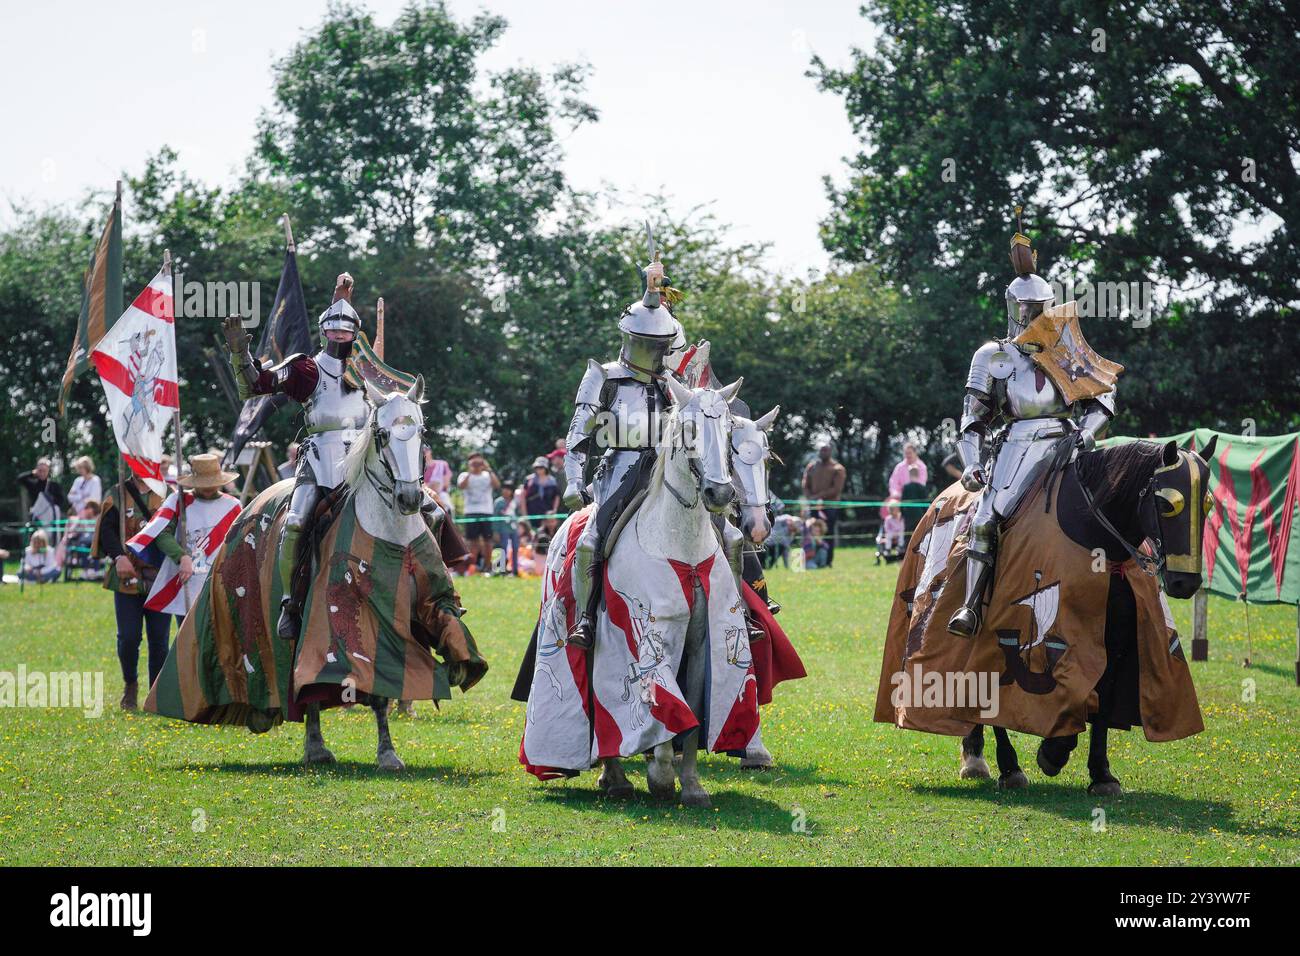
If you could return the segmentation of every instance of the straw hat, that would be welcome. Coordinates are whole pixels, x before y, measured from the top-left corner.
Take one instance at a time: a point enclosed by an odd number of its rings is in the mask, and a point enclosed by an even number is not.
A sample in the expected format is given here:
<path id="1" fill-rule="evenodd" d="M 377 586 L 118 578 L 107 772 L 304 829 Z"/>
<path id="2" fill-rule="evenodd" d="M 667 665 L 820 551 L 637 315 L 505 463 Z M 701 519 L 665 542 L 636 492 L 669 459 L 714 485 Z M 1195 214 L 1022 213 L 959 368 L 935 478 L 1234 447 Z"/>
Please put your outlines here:
<path id="1" fill-rule="evenodd" d="M 218 456 L 211 454 L 196 454 L 189 459 L 191 473 L 180 478 L 179 483 L 182 487 L 196 489 L 219 488 L 238 478 L 237 474 L 222 470 Z"/>

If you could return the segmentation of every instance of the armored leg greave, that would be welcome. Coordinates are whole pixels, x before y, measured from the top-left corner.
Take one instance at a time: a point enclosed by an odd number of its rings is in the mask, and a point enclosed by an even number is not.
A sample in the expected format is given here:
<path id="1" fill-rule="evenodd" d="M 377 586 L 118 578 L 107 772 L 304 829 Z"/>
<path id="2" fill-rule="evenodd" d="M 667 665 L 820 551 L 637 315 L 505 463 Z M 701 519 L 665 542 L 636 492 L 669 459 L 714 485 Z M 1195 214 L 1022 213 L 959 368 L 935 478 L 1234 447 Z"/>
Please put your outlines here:
<path id="1" fill-rule="evenodd" d="M 992 505 L 992 494 L 987 488 L 980 501 L 970 529 L 970 541 L 966 555 L 966 588 L 963 604 L 950 619 L 948 627 L 949 631 L 960 636 L 973 636 L 979 631 L 982 620 L 982 608 L 988 587 L 993 579 L 997 530 L 997 516 Z"/>
<path id="2" fill-rule="evenodd" d="M 595 583 L 595 575 L 600 571 L 597 556 L 600 544 L 594 513 L 586 526 L 575 547 L 573 571 L 574 606 L 578 615 L 575 625 L 568 635 L 569 642 L 580 648 L 589 648 L 593 644 L 598 601 L 600 592 Z"/>
<path id="3" fill-rule="evenodd" d="M 308 552 L 309 533 L 315 510 L 320 500 L 321 493 L 308 467 L 300 467 L 299 477 L 292 494 L 290 505 L 281 536 L 278 567 L 282 591 L 281 612 L 277 627 L 278 637 L 288 640 L 297 640 L 301 625 L 301 602 L 304 596 L 296 592 L 304 561 L 311 561 Z"/>

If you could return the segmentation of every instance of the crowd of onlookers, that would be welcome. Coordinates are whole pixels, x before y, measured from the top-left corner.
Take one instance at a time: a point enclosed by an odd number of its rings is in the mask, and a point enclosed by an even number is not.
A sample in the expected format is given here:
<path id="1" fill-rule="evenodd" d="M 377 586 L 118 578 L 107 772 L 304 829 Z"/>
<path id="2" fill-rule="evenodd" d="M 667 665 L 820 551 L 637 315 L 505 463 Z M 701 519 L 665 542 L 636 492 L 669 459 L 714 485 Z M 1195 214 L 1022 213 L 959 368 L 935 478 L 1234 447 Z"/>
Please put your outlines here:
<path id="1" fill-rule="evenodd" d="M 441 507 L 456 524 L 470 551 L 470 560 L 454 571 L 463 574 L 541 575 L 549 545 L 563 516 L 561 476 L 566 449 L 562 437 L 549 452 L 536 457 L 522 483 L 502 478 L 483 452 L 470 453 L 460 471 L 425 447 L 423 481 Z M 27 526 L 30 535 L 16 570 L 21 580 L 44 583 L 64 579 L 102 580 L 105 570 L 91 551 L 106 489 L 89 457 L 81 456 L 72 463 L 75 476 L 67 489 L 52 475 L 50 459 L 40 458 L 32 470 L 17 476 L 29 502 Z M 766 566 L 790 566 L 793 556 L 798 566 L 811 569 L 833 566 L 847 472 L 826 443 L 802 472 L 799 514 L 788 513 L 775 501 L 772 528 L 763 559 Z M 906 502 L 928 500 L 928 471 L 914 444 L 908 443 L 888 479 L 888 496 L 879 511 L 879 531 L 875 539 L 877 563 L 900 558 L 917 509 L 905 509 Z M 293 477 L 300 447 L 293 442 L 277 472 L 280 479 Z M 0 549 L 0 580 L 10 553 Z M 945 472 L 952 474 L 956 465 L 944 461 Z"/>

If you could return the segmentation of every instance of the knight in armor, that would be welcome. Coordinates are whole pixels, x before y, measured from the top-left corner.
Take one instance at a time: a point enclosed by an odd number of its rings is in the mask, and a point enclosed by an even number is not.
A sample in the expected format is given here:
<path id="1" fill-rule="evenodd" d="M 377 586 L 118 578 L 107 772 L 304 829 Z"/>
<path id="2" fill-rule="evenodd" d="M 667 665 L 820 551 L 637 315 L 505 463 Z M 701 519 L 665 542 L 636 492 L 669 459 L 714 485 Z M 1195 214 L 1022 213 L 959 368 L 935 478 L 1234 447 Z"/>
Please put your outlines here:
<path id="1" fill-rule="evenodd" d="M 575 398 L 575 412 L 566 437 L 564 505 L 572 512 L 594 502 L 596 507 L 575 547 L 575 605 L 581 611 L 568 639 L 576 648 L 592 647 L 600 589 L 594 585 L 608 532 L 649 476 L 655 457 L 659 418 L 670 402 L 664 380 L 666 355 L 679 329 L 665 299 L 664 269 L 656 254 L 645 270 L 646 287 L 643 297 L 625 308 L 618 322 L 623 341 L 617 360 L 601 364 L 590 359 Z M 591 463 L 595 468 L 589 487 L 587 475 Z"/>
<path id="2" fill-rule="evenodd" d="M 1073 302 L 1055 308 L 1052 286 L 1034 272 L 1037 260 L 1028 238 L 1017 231 L 1009 251 L 1016 276 L 1006 290 L 1007 336 L 981 346 L 972 357 L 957 447 L 963 469 L 960 480 L 967 491 L 982 491 L 969 531 L 964 602 L 947 623 L 950 633 L 971 637 L 980 631 L 983 603 L 994 575 L 999 524 L 1012 515 L 1022 500 L 1052 468 L 1062 466 L 1079 450 L 1091 450 L 1115 412 L 1115 380 L 1122 367 L 1098 358 L 1081 338 Z"/>
<path id="3" fill-rule="evenodd" d="M 271 368 L 263 368 L 249 350 L 250 339 L 237 316 L 228 318 L 223 325 L 241 401 L 256 395 L 284 394 L 302 405 L 307 435 L 299 450 L 293 490 L 280 541 L 279 574 L 283 594 L 277 632 L 280 639 L 296 640 L 300 634 L 303 584 L 308 576 L 304 563 L 310 561 L 310 531 L 315 512 L 323 497 L 344 482 L 344 459 L 353 442 L 363 435 L 371 410 L 364 388 L 354 388 L 345 378 L 349 358 L 361 328 L 360 319 L 351 303 L 354 279 L 345 272 L 338 277 L 332 304 L 318 317 L 321 349 L 312 357 L 297 352 Z"/>

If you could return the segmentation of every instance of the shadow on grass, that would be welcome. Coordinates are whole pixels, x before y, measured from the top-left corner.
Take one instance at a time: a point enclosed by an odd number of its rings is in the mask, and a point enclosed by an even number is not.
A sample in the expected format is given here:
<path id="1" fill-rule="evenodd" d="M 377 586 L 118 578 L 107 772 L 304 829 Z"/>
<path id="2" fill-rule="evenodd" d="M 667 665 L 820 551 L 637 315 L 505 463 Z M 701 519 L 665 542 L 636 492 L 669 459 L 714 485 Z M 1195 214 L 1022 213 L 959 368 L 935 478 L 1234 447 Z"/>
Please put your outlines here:
<path id="1" fill-rule="evenodd" d="M 178 771 L 206 773 L 210 772 L 252 776 L 266 776 L 325 780 L 333 778 L 342 780 L 365 779 L 389 780 L 400 783 L 409 783 L 431 781 L 459 786 L 469 786 L 501 776 L 502 771 L 473 769 L 454 765 L 407 765 L 404 770 L 397 772 L 380 770 L 373 762 L 341 760 L 333 764 L 305 766 L 299 761 L 196 763 L 187 763 L 170 768 Z"/>
<path id="2" fill-rule="evenodd" d="M 630 798 L 619 800 L 607 798 L 596 786 L 595 773 L 561 783 L 553 781 L 537 792 L 536 800 L 582 811 L 632 818 L 648 823 L 661 822 L 670 827 L 686 825 L 709 830 L 725 829 L 745 831 L 759 830 L 776 833 L 792 833 L 792 809 L 755 796 L 711 786 L 707 778 L 704 783 L 711 796 L 712 807 L 708 809 L 685 808 L 677 801 L 661 801 L 649 796 L 643 781 L 628 775 L 637 791 Z M 806 834 L 793 834 L 806 839 Z"/>
<path id="3" fill-rule="evenodd" d="M 910 788 L 918 797 L 955 798 L 991 806 L 993 814 L 1000 808 L 1027 807 L 1053 814 L 1073 823 L 1088 819 L 1096 806 L 1105 808 L 1113 823 L 1126 826 L 1172 828 L 1191 834 L 1214 832 L 1241 836 L 1296 839 L 1296 830 L 1237 819 L 1232 805 L 1219 800 L 1192 798 L 1164 792 L 1128 790 L 1121 797 L 1109 798 L 1089 795 L 1082 780 L 1075 783 L 1032 779 L 1028 788 L 1012 791 L 998 791 L 993 781 L 943 785 L 920 785 Z"/>

